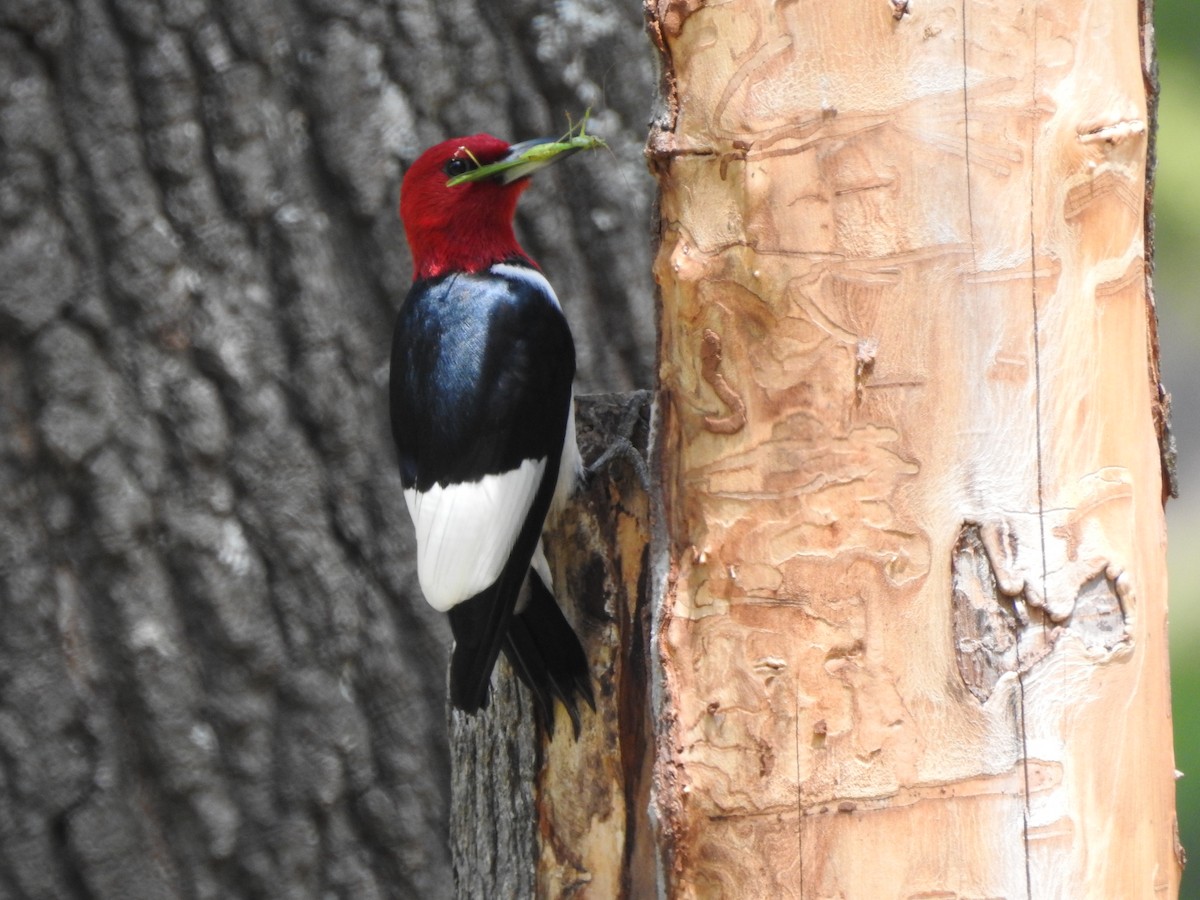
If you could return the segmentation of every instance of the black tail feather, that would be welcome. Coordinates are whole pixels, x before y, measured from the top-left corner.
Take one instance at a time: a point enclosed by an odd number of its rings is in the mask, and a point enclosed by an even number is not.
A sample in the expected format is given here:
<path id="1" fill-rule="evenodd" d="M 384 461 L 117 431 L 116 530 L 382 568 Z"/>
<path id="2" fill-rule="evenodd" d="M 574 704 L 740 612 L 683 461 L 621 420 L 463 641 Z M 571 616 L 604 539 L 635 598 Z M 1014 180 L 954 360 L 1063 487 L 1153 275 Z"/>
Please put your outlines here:
<path id="1" fill-rule="evenodd" d="M 530 570 L 529 597 L 526 607 L 511 619 L 503 648 L 518 675 L 534 694 L 539 714 L 549 733 L 553 736 L 555 699 L 561 701 L 571 720 L 575 737 L 579 736 L 582 727 L 575 696 L 581 696 L 594 711 L 595 705 L 587 659 L 581 644 L 547 587 L 535 571 Z"/>
<path id="2" fill-rule="evenodd" d="M 487 616 L 497 608 L 493 587 L 451 608 L 449 618 L 455 644 L 450 667 L 450 700 L 455 707 L 473 713 L 488 706 L 490 678 L 497 651 L 502 648 L 519 678 L 533 693 L 538 714 L 550 735 L 554 730 L 554 702 L 561 701 L 571 719 L 575 737 L 580 736 L 581 724 L 576 697 L 582 697 L 594 712 L 595 704 L 587 659 L 581 644 L 550 591 L 533 569 L 528 569 L 528 602 L 520 614 L 512 614 L 504 628 L 504 639 L 497 648 L 492 641 L 496 624 Z"/>
<path id="3" fill-rule="evenodd" d="M 455 707 L 470 714 L 488 706 L 490 677 L 500 645 L 493 641 L 494 626 L 488 614 L 497 611 L 496 584 L 492 587 L 449 609 L 449 618 L 454 644 L 450 667 L 450 700 Z"/>

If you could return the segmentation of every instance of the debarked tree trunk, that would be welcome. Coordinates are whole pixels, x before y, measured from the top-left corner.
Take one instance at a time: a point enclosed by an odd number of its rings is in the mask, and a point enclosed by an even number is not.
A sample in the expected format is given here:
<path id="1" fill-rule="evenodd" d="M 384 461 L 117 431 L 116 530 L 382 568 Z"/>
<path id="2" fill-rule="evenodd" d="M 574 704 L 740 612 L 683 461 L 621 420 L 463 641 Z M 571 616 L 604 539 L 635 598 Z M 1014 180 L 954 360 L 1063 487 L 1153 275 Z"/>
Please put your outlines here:
<path id="1" fill-rule="evenodd" d="M 662 241 L 655 267 L 662 298 L 659 464 L 667 577 L 655 602 L 657 747 L 654 802 L 668 897 L 1146 897 L 1175 895 L 1182 864 L 1176 841 L 1166 632 L 1164 411 L 1147 256 L 1147 160 L 1153 80 L 1148 11 L 1135 2 L 778 4 L 738 0 L 726 4 L 650 3 L 651 22 L 665 61 L 667 110 L 649 145 L 661 186 Z"/>

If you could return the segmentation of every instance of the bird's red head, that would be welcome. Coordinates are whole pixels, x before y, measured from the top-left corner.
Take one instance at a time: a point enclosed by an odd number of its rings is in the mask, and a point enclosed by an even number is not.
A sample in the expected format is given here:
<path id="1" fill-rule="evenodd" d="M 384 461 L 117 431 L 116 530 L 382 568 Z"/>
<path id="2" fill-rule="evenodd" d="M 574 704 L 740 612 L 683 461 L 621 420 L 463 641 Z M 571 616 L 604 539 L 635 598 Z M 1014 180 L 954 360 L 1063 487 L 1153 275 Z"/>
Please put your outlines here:
<path id="1" fill-rule="evenodd" d="M 411 166 L 403 179 L 400 198 L 400 213 L 414 261 L 414 280 L 433 277 L 452 271 L 478 272 L 497 262 L 519 256 L 532 262 L 517 243 L 513 230 L 513 217 L 519 196 L 529 184 L 528 176 L 510 180 L 499 177 L 486 178 L 449 187 L 447 181 L 474 168 L 505 160 L 511 149 L 509 143 L 487 134 L 449 139 L 425 151 Z"/>

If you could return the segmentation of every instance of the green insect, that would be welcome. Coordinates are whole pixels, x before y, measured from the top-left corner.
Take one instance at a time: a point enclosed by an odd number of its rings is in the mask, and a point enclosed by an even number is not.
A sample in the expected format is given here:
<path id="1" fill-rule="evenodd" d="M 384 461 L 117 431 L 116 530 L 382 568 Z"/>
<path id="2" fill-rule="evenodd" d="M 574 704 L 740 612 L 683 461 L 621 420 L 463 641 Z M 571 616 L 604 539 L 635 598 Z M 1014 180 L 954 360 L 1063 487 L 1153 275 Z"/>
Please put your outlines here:
<path id="1" fill-rule="evenodd" d="M 450 178 L 446 183 L 448 187 L 481 180 L 503 173 L 505 182 L 512 182 L 541 167 L 559 156 L 584 150 L 590 150 L 608 147 L 601 138 L 585 133 L 591 110 L 587 110 L 578 125 L 569 123 L 568 132 L 555 141 L 535 140 L 513 145 L 503 160 L 481 166 L 476 158 L 468 152 L 476 168 Z"/>

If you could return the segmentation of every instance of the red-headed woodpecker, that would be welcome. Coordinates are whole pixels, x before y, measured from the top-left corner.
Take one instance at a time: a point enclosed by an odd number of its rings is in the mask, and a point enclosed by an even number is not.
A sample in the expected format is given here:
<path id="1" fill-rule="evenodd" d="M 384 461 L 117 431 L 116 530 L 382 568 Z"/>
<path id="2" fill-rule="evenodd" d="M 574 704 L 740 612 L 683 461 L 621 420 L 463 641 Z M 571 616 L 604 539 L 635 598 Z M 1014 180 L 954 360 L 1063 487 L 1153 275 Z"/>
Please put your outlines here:
<path id="1" fill-rule="evenodd" d="M 405 500 L 416 530 L 418 578 L 424 597 L 436 610 L 448 612 L 455 643 L 450 668 L 450 701 L 469 713 L 486 706 L 493 667 L 501 649 L 533 693 L 544 722 L 552 731 L 555 697 L 563 703 L 579 733 L 578 695 L 594 707 L 586 655 L 556 601 L 540 538 L 547 515 L 566 501 L 581 471 L 573 413 L 574 344 L 558 300 L 549 283 L 515 239 L 512 221 L 518 199 L 534 171 L 580 148 L 575 142 L 533 141 L 512 146 L 488 134 L 448 140 L 426 151 L 412 164 L 401 185 L 400 212 L 414 261 L 414 282 L 397 316 L 391 361 L 390 408 Z"/>

